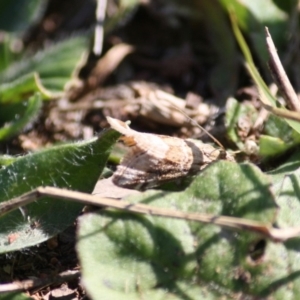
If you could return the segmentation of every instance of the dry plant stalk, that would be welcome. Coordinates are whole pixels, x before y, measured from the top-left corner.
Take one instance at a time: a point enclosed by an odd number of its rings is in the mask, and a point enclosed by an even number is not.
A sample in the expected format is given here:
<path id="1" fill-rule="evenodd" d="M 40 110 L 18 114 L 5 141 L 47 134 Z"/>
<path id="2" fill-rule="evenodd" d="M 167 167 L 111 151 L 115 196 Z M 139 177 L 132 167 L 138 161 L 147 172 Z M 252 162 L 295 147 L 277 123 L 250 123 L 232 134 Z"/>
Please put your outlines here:
<path id="1" fill-rule="evenodd" d="M 44 278 L 36 278 L 20 281 L 15 281 L 11 283 L 0 284 L 0 293 L 14 292 L 27 290 L 40 287 L 39 288 L 39 289 L 44 288 L 53 284 L 62 284 L 60 283 L 71 281 L 76 279 L 80 277 L 80 272 L 77 270 L 73 271 L 65 271 L 55 276 L 51 276 Z"/>
<path id="2" fill-rule="evenodd" d="M 265 29 L 267 47 L 270 58 L 268 65 L 270 69 L 273 78 L 275 82 L 282 94 L 286 102 L 288 107 L 293 111 L 300 112 L 300 103 L 298 97 L 291 84 L 282 65 L 276 49 L 271 36 L 267 27 Z"/>
<path id="3" fill-rule="evenodd" d="M 107 116 L 107 120 L 112 128 L 124 135 L 121 139 L 130 149 L 123 159 L 113 176 L 113 182 L 117 185 L 123 187 L 139 189 L 143 189 L 156 186 L 169 181 L 196 174 L 208 165 L 213 162 L 220 159 L 225 159 L 231 161 L 235 161 L 233 156 L 226 152 L 222 149 L 218 149 L 209 144 L 205 144 L 200 141 L 189 139 L 182 139 L 174 137 L 138 132 L 132 129 L 125 123 L 119 120 Z"/>
<path id="4" fill-rule="evenodd" d="M 272 104 L 262 100 L 263 96 L 261 95 L 262 104 L 265 109 L 279 117 L 295 121 L 300 122 L 300 102 L 297 95 L 292 86 L 285 72 L 278 55 L 274 43 L 270 34 L 267 27 L 265 29 L 266 35 L 266 39 L 267 47 L 270 59 L 268 64 L 273 78 L 279 90 L 282 94 L 285 100 L 287 105 L 291 110 L 283 108 L 274 107 Z"/>
<path id="5" fill-rule="evenodd" d="M 123 210 L 134 213 L 145 214 L 156 216 L 167 217 L 192 221 L 196 221 L 208 224 L 213 224 L 235 230 L 245 230 L 257 233 L 278 242 L 297 237 L 300 235 L 300 227 L 285 228 L 281 229 L 272 227 L 272 225 L 256 221 L 234 217 L 226 216 L 219 216 L 207 214 L 195 213 L 190 213 L 167 208 L 155 207 L 147 204 L 133 203 L 126 201 L 121 201 L 109 198 L 104 198 L 79 192 L 61 189 L 53 187 L 40 187 L 28 193 L 0 204 L 0 217 L 5 214 L 10 212 L 22 206 L 26 205 L 44 197 L 50 197 L 54 199 L 60 199 L 77 202 L 87 205 L 92 205 Z"/>

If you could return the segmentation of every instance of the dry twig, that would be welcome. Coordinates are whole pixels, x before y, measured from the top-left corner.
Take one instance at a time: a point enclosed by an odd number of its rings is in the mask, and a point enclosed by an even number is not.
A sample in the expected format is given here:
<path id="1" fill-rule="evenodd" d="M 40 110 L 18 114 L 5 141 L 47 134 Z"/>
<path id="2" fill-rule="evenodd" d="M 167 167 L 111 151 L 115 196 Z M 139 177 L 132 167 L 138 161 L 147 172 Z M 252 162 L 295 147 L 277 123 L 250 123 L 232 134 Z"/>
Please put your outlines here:
<path id="1" fill-rule="evenodd" d="M 19 281 L 11 282 L 13 283 L 0 284 L 0 293 L 11 292 L 23 291 L 39 287 L 45 287 L 53 284 L 57 284 L 70 281 L 79 278 L 80 274 L 80 271 L 76 270 L 77 271 L 66 271 L 61 273 L 56 276 L 50 276 L 46 278 L 28 279 L 30 280 Z"/>
<path id="2" fill-rule="evenodd" d="M 293 88 L 287 76 L 279 58 L 278 54 L 270 34 L 267 27 L 265 28 L 266 34 L 266 38 L 267 48 L 269 53 L 270 59 L 268 64 L 272 75 L 274 80 L 282 94 L 286 102 L 288 107 L 293 111 L 300 112 L 300 103 L 298 97 Z"/>
<path id="3" fill-rule="evenodd" d="M 213 224 L 235 230 L 245 230 L 258 233 L 275 241 L 285 241 L 292 238 L 298 237 L 300 234 L 300 227 L 288 228 L 281 229 L 272 227 L 271 224 L 266 224 L 261 222 L 234 217 L 226 216 L 219 216 L 207 214 L 191 213 L 163 208 L 155 207 L 144 204 L 136 204 L 125 201 L 121 201 L 108 198 L 103 198 L 78 192 L 51 187 L 40 187 L 19 197 L 13 199 L 0 204 L 0 217 L 3 215 L 20 207 L 35 201 L 43 197 L 51 197 L 55 199 L 60 199 L 82 203 L 86 205 L 92 205 L 123 210 L 134 213 L 145 214 L 156 216 L 167 217 L 192 221 L 196 221 L 208 224 Z"/>

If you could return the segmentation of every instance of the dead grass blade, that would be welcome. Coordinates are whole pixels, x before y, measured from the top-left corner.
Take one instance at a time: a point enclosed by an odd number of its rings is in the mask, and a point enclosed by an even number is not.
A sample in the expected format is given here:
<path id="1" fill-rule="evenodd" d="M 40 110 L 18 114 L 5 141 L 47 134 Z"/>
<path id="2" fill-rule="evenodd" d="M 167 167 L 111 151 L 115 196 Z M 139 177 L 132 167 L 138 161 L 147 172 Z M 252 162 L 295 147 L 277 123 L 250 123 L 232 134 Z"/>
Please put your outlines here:
<path id="1" fill-rule="evenodd" d="M 271 36 L 267 27 L 265 27 L 266 39 L 267 47 L 270 58 L 268 65 L 270 69 L 273 78 L 275 82 L 282 94 L 285 100 L 288 107 L 293 111 L 300 112 L 300 103 L 298 97 L 291 84 L 282 65 L 273 41 Z"/>
<path id="2" fill-rule="evenodd" d="M 69 190 L 65 190 L 52 187 L 41 187 L 19 197 L 13 199 L 0 204 L 0 217 L 20 207 L 35 201 L 43 197 L 49 197 L 62 200 L 73 201 L 88 205 L 100 206 L 109 209 L 117 209 L 142 214 L 180 219 L 201 222 L 207 224 L 213 224 L 235 230 L 245 230 L 257 233 L 278 242 L 282 242 L 300 235 L 300 227 L 289 228 L 281 229 L 272 227 L 271 224 L 265 224 L 261 222 L 240 218 L 225 216 L 217 216 L 208 214 L 190 213 L 168 209 L 169 208 L 159 208 L 144 204 L 137 204 L 126 201 L 115 200 L 110 198 L 104 198 Z"/>

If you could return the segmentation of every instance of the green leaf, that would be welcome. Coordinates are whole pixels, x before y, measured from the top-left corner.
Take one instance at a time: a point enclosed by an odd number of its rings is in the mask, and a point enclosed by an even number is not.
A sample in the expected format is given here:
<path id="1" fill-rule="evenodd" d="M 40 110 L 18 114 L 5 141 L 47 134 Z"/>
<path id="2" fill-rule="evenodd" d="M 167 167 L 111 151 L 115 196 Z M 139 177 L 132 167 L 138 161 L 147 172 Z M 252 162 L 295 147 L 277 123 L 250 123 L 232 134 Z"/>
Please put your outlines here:
<path id="1" fill-rule="evenodd" d="M 299 151 L 296 151 L 294 155 L 287 161 L 279 167 L 269 173 L 274 183 L 274 192 L 276 196 L 276 202 L 279 207 L 276 225 L 283 228 L 294 227 L 300 227 L 300 222 L 299 216 L 300 214 L 300 201 L 299 203 L 300 195 L 299 188 L 300 184 L 299 180 L 300 176 L 300 156 Z M 286 262 L 288 270 L 288 274 L 280 279 L 278 283 L 285 288 L 286 294 L 281 294 L 284 299 L 298 299 L 300 296 L 300 262 L 298 258 L 300 246 L 300 237 L 287 241 L 284 245 L 285 247 L 278 254 L 278 259 Z M 269 288 L 276 288 L 275 284 Z"/>
<path id="2" fill-rule="evenodd" d="M 35 72 L 39 74 L 42 86 L 54 93 L 61 93 L 65 85 L 70 79 L 71 75 L 87 47 L 87 41 L 86 37 L 74 37 L 64 41 L 35 54 L 33 57 L 24 57 L 21 61 L 14 64 L 0 74 L 3 83 L 8 83 L 26 74 Z"/>
<path id="3" fill-rule="evenodd" d="M 202 294 L 207 299 L 220 299 L 221 295 L 228 295 L 228 299 L 238 292 L 247 295 L 257 295 L 259 289 L 281 277 L 275 273 L 280 269 L 281 262 L 271 261 L 259 264 L 251 255 L 251 250 L 262 239 L 253 233 L 241 232 L 237 233 L 217 226 L 146 215 L 138 215 L 109 210 L 80 216 L 77 249 L 81 263 L 83 281 L 88 293 L 93 299 L 97 299 L 98 295 L 105 295 L 107 299 L 139 299 L 144 297 L 148 299 L 200 299 Z M 140 202 L 157 207 L 162 207 L 189 212 L 209 213 L 217 216 L 223 215 L 240 217 L 272 224 L 276 215 L 276 207 L 270 187 L 269 178 L 256 167 L 246 164 L 240 165 L 221 160 L 205 169 L 202 173 L 198 175 L 188 188 L 182 192 L 149 191 L 128 199 L 133 203 Z M 273 268 L 275 275 L 260 282 L 256 280 L 263 271 L 267 272 L 269 268 Z M 243 276 L 250 277 L 250 283 Z"/>
<path id="4" fill-rule="evenodd" d="M 14 103 L 19 102 L 30 95 L 36 92 L 40 92 L 45 98 L 50 98 L 51 94 L 42 87 L 38 74 L 32 73 L 23 76 L 9 83 L 3 84 L 0 85 L 0 104 Z"/>
<path id="5" fill-rule="evenodd" d="M 265 45 L 264 28 L 265 26 L 269 27 L 271 33 L 276 44 L 280 51 L 283 50 L 287 43 L 287 39 L 286 35 L 288 30 L 289 15 L 280 9 L 270 0 L 266 0 L 262 1 L 258 0 L 244 0 L 243 2 L 236 0 L 220 0 L 221 4 L 225 7 L 227 11 L 232 11 L 235 15 L 237 23 L 250 40 L 256 55 L 259 57 L 263 67 L 266 72 L 265 63 L 268 58 L 267 50 Z"/>
<path id="6" fill-rule="evenodd" d="M 235 14 L 234 16 L 232 12 L 231 19 L 234 33 L 237 41 L 242 51 L 246 61 L 246 66 L 252 78 L 258 87 L 261 98 L 261 100 L 264 104 L 272 106 L 276 106 L 276 101 L 268 87 L 260 75 L 255 66 L 251 52 L 238 26 L 237 21 L 235 18 Z"/>
<path id="7" fill-rule="evenodd" d="M 300 211 L 300 201 L 299 203 L 300 195 L 299 187 L 300 185 L 299 179 L 300 167 L 300 155 L 298 150 L 289 160 L 276 169 L 269 172 L 272 177 L 274 184 L 274 191 L 276 195 L 276 201 L 280 208 L 279 213 L 277 220 L 277 225 L 281 227 L 285 227 L 300 226 L 300 221 L 299 217 Z"/>
<path id="8" fill-rule="evenodd" d="M 291 148 L 295 146 L 300 143 L 300 137 L 299 133 L 289 127 L 288 123 L 285 120 L 274 115 L 270 115 L 268 119 L 266 120 L 264 128 L 265 135 L 260 135 L 259 140 L 259 151 L 260 155 L 264 158 L 268 158 L 274 156 L 282 154 Z"/>
<path id="9" fill-rule="evenodd" d="M 16 0 L 12 1 L 8 0 L 1 0 L 0 5 L 0 29 L 6 31 L 14 32 L 19 31 L 23 31 L 35 20 L 40 16 L 48 1 L 42 0 L 30 0 L 32 1 Z"/>
<path id="10" fill-rule="evenodd" d="M 243 2 L 255 19 L 259 21 L 263 30 L 264 25 L 265 26 L 269 27 L 270 31 L 277 46 L 280 51 L 284 49 L 288 41 L 286 35 L 289 29 L 288 27 L 290 22 L 289 15 L 284 11 L 274 4 L 274 0 L 267 0 L 263 1 L 257 0 L 247 0 Z M 259 40 L 258 35 L 261 35 L 258 32 L 250 34 L 250 35 L 257 50 L 257 55 L 262 55 L 258 53 L 267 53 L 262 49 L 265 47 L 265 43 L 263 39 L 260 39 L 260 43 L 258 46 Z M 267 57 L 261 56 L 262 61 L 266 61 Z M 251 28 L 248 28 L 249 32 L 251 31 Z"/>
<path id="11" fill-rule="evenodd" d="M 1 72 L 5 69 L 12 63 L 20 56 L 20 54 L 12 49 L 11 50 L 11 45 L 15 42 L 15 38 L 11 35 L 3 32 L 0 34 L 2 35 L 0 43 L 0 72 Z"/>
<path id="12" fill-rule="evenodd" d="M 0 167 L 5 166 L 6 166 L 12 163 L 18 159 L 19 158 L 14 156 L 8 155 L 1 155 L 0 158 Z"/>
<path id="13" fill-rule="evenodd" d="M 224 12 L 218 0 L 204 0 L 200 1 L 192 1 L 196 6 L 194 9 L 190 3 L 185 1 L 185 6 L 189 7 L 194 13 L 197 12 L 204 22 L 204 25 L 207 32 L 207 36 L 212 46 L 212 52 L 215 52 L 216 56 L 215 60 L 217 61 L 212 70 L 210 76 L 210 84 L 213 92 L 223 100 L 234 93 L 237 85 L 237 75 L 238 71 L 237 50 L 232 31 L 228 22 L 227 16 Z"/>
<path id="14" fill-rule="evenodd" d="M 289 126 L 284 120 L 284 119 L 278 117 L 274 115 L 270 115 L 264 124 L 264 133 L 273 137 L 277 137 L 289 143 L 292 139 L 292 131 Z"/>
<path id="15" fill-rule="evenodd" d="M 11 292 L 9 293 L 2 293 L 1 296 L 1 300 L 32 300 L 32 298 L 27 296 L 23 293 L 19 292 Z"/>
<path id="16" fill-rule="evenodd" d="M 285 143 L 282 139 L 275 137 L 263 135 L 260 135 L 259 140 L 259 155 L 265 158 L 268 158 L 282 154 L 294 145 Z"/>
<path id="17" fill-rule="evenodd" d="M 112 130 L 107 130 L 102 133 L 99 138 L 88 141 L 62 145 L 51 148 L 35 153 L 26 155 L 0 170 L 0 190 L 1 188 L 0 201 L 2 202 L 21 195 L 40 186 L 51 186 L 70 189 L 88 193 L 91 193 L 105 165 L 112 146 L 120 134 Z M 56 234 L 71 224 L 82 208 L 81 204 L 47 198 L 31 204 L 20 210 L 16 210 L 0 218 L 0 252 L 6 252 L 30 246 L 41 242 Z M 9 237 L 12 233 L 18 237 L 14 242 L 9 243 Z"/>
<path id="18" fill-rule="evenodd" d="M 0 118 L 1 122 L 4 122 L 6 117 L 11 117 L 7 120 L 2 128 L 0 128 L 0 141 L 10 138 L 18 133 L 30 122 L 35 118 L 40 110 L 42 104 L 41 97 L 40 93 L 37 93 L 27 100 L 29 101 L 24 101 L 20 103 L 9 105 L 2 105 L 0 114 Z"/>

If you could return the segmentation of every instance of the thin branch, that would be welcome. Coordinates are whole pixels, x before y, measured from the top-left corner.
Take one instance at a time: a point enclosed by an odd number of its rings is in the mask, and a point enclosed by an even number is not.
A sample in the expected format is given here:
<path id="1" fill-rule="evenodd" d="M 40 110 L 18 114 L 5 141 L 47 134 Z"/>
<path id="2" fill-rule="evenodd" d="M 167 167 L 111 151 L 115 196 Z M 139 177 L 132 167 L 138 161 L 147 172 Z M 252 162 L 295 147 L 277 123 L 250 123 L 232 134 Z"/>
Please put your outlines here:
<path id="1" fill-rule="evenodd" d="M 300 103 L 298 97 L 291 84 L 282 65 L 276 49 L 271 36 L 269 32 L 267 26 L 265 29 L 266 34 L 266 38 L 267 48 L 269 53 L 270 59 L 268 64 L 273 78 L 278 87 L 282 94 L 286 102 L 288 107 L 293 111 L 300 112 Z"/>
<path id="2" fill-rule="evenodd" d="M 52 276 L 41 279 L 41 278 L 27 280 L 21 281 L 17 281 L 10 283 L 4 284 L 0 284 L 0 293 L 9 292 L 13 292 L 29 290 L 30 289 L 40 287 L 45 287 L 53 284 L 57 284 L 70 281 L 79 278 L 80 274 L 80 271 L 76 270 L 77 271 L 66 271 L 61 273 L 56 276 Z"/>
<path id="3" fill-rule="evenodd" d="M 284 241 L 288 239 L 296 237 L 300 235 L 300 227 L 282 229 L 274 228 L 270 225 L 261 222 L 234 217 L 224 216 L 217 216 L 208 214 L 190 213 L 162 208 L 155 207 L 143 204 L 136 204 L 125 201 L 116 200 L 109 198 L 104 198 L 78 192 L 51 187 L 40 187 L 28 193 L 16 198 L 0 204 L 0 217 L 5 214 L 20 207 L 35 201 L 43 197 L 49 197 L 78 202 L 87 205 L 103 206 L 107 208 L 111 208 L 123 210 L 135 213 L 146 214 L 157 216 L 196 221 L 208 224 L 213 224 L 236 230 L 246 230 L 260 234 L 276 241 Z"/>

